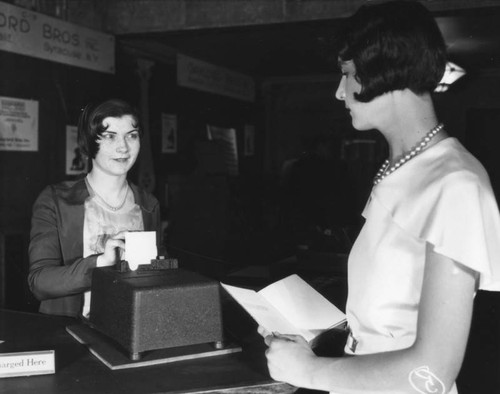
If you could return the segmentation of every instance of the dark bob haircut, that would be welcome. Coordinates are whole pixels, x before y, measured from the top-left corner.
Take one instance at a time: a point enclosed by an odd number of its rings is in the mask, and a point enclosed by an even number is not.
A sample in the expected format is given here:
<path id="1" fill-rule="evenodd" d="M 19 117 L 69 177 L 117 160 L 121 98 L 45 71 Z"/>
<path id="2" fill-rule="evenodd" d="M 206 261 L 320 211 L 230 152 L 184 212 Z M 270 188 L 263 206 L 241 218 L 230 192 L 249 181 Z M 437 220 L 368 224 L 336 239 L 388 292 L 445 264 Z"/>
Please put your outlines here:
<path id="1" fill-rule="evenodd" d="M 431 13 L 421 4 L 415 1 L 393 1 L 375 5 L 364 5 L 352 16 L 347 21 L 347 25 L 341 30 L 336 44 L 339 61 L 353 61 L 356 71 L 356 78 L 363 88 L 355 97 L 358 101 L 367 102 L 389 91 L 409 89 L 419 95 L 434 90 L 442 78 L 445 70 L 447 57 L 444 39 Z"/>
<path id="2" fill-rule="evenodd" d="M 102 133 L 106 131 L 107 127 L 104 127 L 102 123 L 105 118 L 110 117 L 119 118 L 129 114 L 135 121 L 134 127 L 137 127 L 140 132 L 139 118 L 137 110 L 125 101 L 118 99 L 111 99 L 95 104 L 89 104 L 83 109 L 78 122 L 78 143 L 81 153 L 94 160 L 99 149 L 99 145 L 98 141 L 101 137 Z"/>

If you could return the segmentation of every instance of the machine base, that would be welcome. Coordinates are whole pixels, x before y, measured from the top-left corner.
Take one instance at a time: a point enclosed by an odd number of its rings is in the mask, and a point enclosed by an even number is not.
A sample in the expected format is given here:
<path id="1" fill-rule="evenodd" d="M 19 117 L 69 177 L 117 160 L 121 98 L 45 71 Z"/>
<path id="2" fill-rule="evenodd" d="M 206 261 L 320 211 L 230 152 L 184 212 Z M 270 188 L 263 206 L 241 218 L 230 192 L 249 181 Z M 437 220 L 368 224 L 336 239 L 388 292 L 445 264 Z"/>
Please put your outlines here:
<path id="1" fill-rule="evenodd" d="M 158 365 L 180 361 L 206 357 L 210 357 L 232 353 L 241 352 L 241 347 L 231 344 L 225 344 L 222 349 L 216 348 L 214 344 L 208 343 L 155 350 L 144 352 L 139 360 L 132 360 L 107 337 L 85 324 L 76 324 L 78 325 L 67 326 L 65 330 L 79 342 L 87 346 L 92 354 L 111 370 L 115 370 Z"/>

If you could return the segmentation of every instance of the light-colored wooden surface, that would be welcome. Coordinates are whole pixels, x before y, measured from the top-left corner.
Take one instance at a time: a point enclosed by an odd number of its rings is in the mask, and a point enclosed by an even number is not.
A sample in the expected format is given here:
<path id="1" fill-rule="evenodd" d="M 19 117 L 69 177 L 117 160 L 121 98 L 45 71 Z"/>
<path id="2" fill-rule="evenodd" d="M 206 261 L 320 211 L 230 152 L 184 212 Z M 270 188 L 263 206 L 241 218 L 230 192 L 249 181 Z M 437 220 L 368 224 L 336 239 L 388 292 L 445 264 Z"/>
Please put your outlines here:
<path id="1" fill-rule="evenodd" d="M 275 382 L 277 383 L 271 383 L 267 385 L 241 387 L 226 389 L 203 391 L 199 391 L 195 394 L 291 394 L 295 393 L 299 389 L 295 387 L 284 383 Z"/>

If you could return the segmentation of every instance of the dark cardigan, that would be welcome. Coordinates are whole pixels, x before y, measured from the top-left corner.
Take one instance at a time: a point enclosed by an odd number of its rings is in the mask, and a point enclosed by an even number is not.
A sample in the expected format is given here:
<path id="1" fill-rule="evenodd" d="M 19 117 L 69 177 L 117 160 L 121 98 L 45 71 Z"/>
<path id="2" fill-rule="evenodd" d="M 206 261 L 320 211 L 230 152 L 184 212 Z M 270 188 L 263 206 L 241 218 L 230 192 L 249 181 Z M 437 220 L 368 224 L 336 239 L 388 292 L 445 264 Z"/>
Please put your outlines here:
<path id="1" fill-rule="evenodd" d="M 31 290 L 37 299 L 41 301 L 39 312 L 50 314 L 77 317 L 81 311 L 83 300 L 83 293 L 90 289 L 92 272 L 96 265 L 97 255 L 93 255 L 83 258 L 83 244 L 84 202 L 89 195 L 84 178 L 73 181 L 67 181 L 54 185 L 47 186 L 40 194 L 33 206 L 29 251 L 29 259 L 30 263 L 28 281 Z M 130 184 L 136 202 L 141 209 L 145 231 L 157 231 L 157 244 L 161 246 L 161 226 L 159 204 L 155 197 L 134 185 Z"/>

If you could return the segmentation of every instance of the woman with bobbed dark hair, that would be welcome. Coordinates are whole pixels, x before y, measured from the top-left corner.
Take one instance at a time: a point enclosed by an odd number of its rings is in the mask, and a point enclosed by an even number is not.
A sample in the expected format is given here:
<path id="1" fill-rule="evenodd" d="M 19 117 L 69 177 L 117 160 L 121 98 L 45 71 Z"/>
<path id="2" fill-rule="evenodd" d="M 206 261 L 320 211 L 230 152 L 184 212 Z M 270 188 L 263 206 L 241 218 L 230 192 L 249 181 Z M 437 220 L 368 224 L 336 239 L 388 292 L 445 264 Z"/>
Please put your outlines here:
<path id="1" fill-rule="evenodd" d="M 78 144 L 84 155 L 91 159 L 94 159 L 99 149 L 99 143 L 100 137 L 110 125 L 103 124 L 103 120 L 108 117 L 117 118 L 121 118 L 125 116 L 130 116 L 131 124 L 141 136 L 142 132 L 139 121 L 139 116 L 136 108 L 124 101 L 119 99 L 110 99 L 98 104 L 90 103 L 83 109 L 78 121 Z"/>
<path id="2" fill-rule="evenodd" d="M 433 106 L 432 93 L 444 75 L 446 60 L 445 44 L 432 15 L 418 2 L 395 1 L 381 4 L 364 6 L 349 19 L 339 38 L 339 63 L 342 75 L 335 97 L 344 102 L 356 130 L 376 129 L 386 138 L 389 148 L 389 156 L 375 176 L 372 191 L 363 213 L 365 223 L 350 253 L 348 264 L 348 297 L 346 309 L 349 331 L 344 358 L 317 357 L 303 337 L 268 332 L 258 327 L 269 348 L 266 353 L 270 373 L 273 378 L 296 386 L 339 393 L 457 393 L 455 382 L 461 367 L 469 333 L 475 293 L 478 289 L 500 291 L 500 217 L 488 176 L 481 164 L 454 138 L 448 135 Z"/>
<path id="3" fill-rule="evenodd" d="M 408 89 L 418 95 L 433 91 L 442 78 L 446 67 L 447 58 L 445 42 L 435 21 L 426 9 L 418 3 L 408 2 L 401 7 L 392 3 L 384 3 L 374 7 L 362 7 L 351 20 L 348 30 L 341 32 L 338 41 L 338 56 L 340 61 L 352 61 L 356 66 L 356 78 L 362 87 L 362 91 L 355 94 L 355 100 L 366 103 L 381 95 L 392 91 Z"/>
<path id="4" fill-rule="evenodd" d="M 29 254 L 30 263 L 28 280 L 31 291 L 41 301 L 40 312 L 57 315 L 88 317 L 90 309 L 90 289 L 92 272 L 95 267 L 111 266 L 117 262 L 124 247 L 125 231 L 156 231 L 158 246 L 161 227 L 159 205 L 155 197 L 128 181 L 127 175 L 139 155 L 141 131 L 137 111 L 125 101 L 113 99 L 95 104 L 89 104 L 81 113 L 78 124 L 78 140 L 80 151 L 91 160 L 91 169 L 87 175 L 75 181 L 67 181 L 46 187 L 34 203 L 33 210 Z"/>

